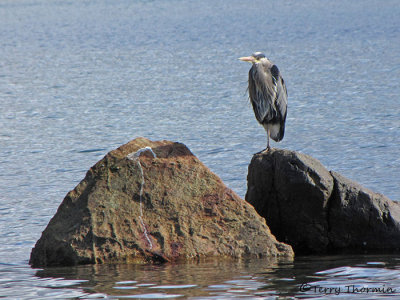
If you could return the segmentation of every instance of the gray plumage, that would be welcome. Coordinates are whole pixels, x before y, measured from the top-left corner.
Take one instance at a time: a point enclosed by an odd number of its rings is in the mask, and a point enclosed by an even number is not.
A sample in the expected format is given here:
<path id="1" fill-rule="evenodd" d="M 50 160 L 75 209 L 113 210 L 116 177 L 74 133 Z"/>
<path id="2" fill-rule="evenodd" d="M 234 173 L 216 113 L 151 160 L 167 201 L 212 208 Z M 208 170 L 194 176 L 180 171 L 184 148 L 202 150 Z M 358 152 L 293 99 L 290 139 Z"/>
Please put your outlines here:
<path id="1" fill-rule="evenodd" d="M 269 142 L 269 137 L 278 142 L 282 140 L 284 136 L 287 111 L 287 92 L 285 84 L 277 66 L 267 59 L 263 53 L 257 52 L 252 55 L 253 56 L 240 58 L 239 60 L 251 62 L 252 66 L 249 72 L 248 85 L 249 96 L 257 121 L 266 129 L 268 137 L 267 149 L 270 149 Z"/>

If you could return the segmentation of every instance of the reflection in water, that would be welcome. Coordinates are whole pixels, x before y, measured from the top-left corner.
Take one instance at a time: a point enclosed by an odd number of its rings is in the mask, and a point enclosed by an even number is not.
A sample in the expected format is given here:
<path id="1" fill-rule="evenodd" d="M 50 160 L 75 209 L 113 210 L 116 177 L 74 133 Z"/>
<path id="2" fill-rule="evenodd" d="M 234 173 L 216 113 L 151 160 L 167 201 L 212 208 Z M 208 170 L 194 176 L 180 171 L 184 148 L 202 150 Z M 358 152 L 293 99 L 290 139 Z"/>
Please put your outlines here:
<path id="1" fill-rule="evenodd" d="M 186 263 L 182 262 L 157 265 L 126 265 L 122 264 L 112 265 L 91 265 L 68 268 L 49 268 L 37 272 L 36 276 L 45 277 L 85 280 L 78 286 L 88 293 L 119 296 L 140 295 L 182 295 L 194 297 L 217 296 L 241 293 L 243 295 L 254 295 L 255 291 L 268 288 L 274 290 L 275 271 L 293 267 L 292 263 L 274 260 L 252 260 L 209 259 L 199 262 L 194 261 Z"/>
<path id="2" fill-rule="evenodd" d="M 386 282 L 386 289 L 391 288 L 400 291 L 400 283 L 399 260 L 394 256 L 313 256 L 297 258 L 294 262 L 285 261 L 253 259 L 233 260 L 209 259 L 201 262 L 173 263 L 158 265 L 91 265 L 61 268 L 48 268 L 37 272 L 36 276 L 42 277 L 45 281 L 56 278 L 63 278 L 67 283 L 76 280 L 80 280 L 76 287 L 85 293 L 86 297 L 103 298 L 108 296 L 138 298 L 199 297 L 203 299 L 219 298 L 256 297 L 269 297 L 278 295 L 288 297 L 322 297 L 335 296 L 335 287 L 337 292 L 339 287 L 341 295 L 373 298 L 382 295 L 382 293 L 348 293 L 346 286 L 353 285 L 357 292 L 364 287 L 381 287 Z M 301 291 L 300 287 L 309 288 Z"/>

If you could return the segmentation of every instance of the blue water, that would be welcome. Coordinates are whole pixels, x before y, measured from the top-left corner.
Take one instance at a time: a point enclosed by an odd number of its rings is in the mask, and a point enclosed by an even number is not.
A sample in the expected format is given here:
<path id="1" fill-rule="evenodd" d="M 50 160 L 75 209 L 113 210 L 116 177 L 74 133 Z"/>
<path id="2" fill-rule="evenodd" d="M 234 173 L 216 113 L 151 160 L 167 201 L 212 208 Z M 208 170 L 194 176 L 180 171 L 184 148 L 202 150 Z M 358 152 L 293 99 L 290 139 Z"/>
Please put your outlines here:
<path id="1" fill-rule="evenodd" d="M 76 282 L 93 274 L 85 267 L 38 274 L 27 265 L 31 249 L 64 197 L 84 176 L 87 170 L 109 151 L 141 135 L 154 140 L 165 139 L 183 142 L 213 171 L 242 197 L 246 191 L 247 166 L 253 154 L 266 147 L 266 134 L 256 121 L 246 95 L 248 65 L 236 59 L 256 51 L 264 51 L 279 67 L 287 84 L 289 101 L 286 135 L 282 142 L 273 146 L 299 151 L 316 157 L 327 167 L 395 200 L 400 200 L 400 3 L 396 1 L 239 1 L 138 1 L 132 0 L 88 1 L 0 0 L 0 296 L 26 298 L 85 297 L 91 293 L 87 283 Z M 261 276 L 262 283 L 269 278 L 286 283 L 268 288 L 259 284 L 249 289 L 253 296 L 260 292 L 260 297 L 277 294 L 288 289 L 295 296 L 301 282 L 279 271 L 260 275 L 255 263 L 241 267 L 241 275 L 227 274 L 223 279 L 204 276 L 182 284 L 196 285 L 171 294 L 188 296 L 209 295 L 209 286 L 222 285 L 226 294 L 232 287 L 224 281 L 238 280 L 239 276 Z M 366 258 L 358 268 L 342 258 L 333 269 L 342 268 L 355 276 L 345 277 L 346 282 L 358 282 L 358 277 L 373 280 L 370 270 L 386 273 L 385 282 L 396 284 L 400 273 L 394 260 L 390 270 L 385 264 L 369 265 Z M 134 268 L 122 279 L 138 281 L 128 293 L 158 294 L 164 298 L 163 289 L 145 289 L 137 284 L 178 285 L 173 274 L 187 268 L 180 265 L 171 268 L 171 277 L 155 282 L 140 279 L 140 270 Z M 108 268 L 90 267 L 99 269 L 89 285 L 103 284 L 110 286 L 102 295 L 121 295 L 122 290 Z M 330 266 L 323 270 L 309 270 L 308 276 L 323 276 L 326 285 L 331 283 Z M 312 258 L 309 264 L 320 263 L 319 258 Z M 289 265 L 294 274 L 299 265 Z M 221 266 L 220 273 L 232 266 Z"/>

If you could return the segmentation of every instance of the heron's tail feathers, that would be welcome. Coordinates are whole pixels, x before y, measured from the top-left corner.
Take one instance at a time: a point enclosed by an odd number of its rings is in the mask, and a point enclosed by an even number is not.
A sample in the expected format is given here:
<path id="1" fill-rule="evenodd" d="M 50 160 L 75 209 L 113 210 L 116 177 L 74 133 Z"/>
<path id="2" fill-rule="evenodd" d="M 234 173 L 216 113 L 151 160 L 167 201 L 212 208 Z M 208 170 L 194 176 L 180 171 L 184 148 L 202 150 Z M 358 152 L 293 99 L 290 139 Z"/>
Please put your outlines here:
<path id="1" fill-rule="evenodd" d="M 273 124 L 265 124 L 263 125 L 266 131 L 269 129 L 270 135 L 271 138 L 276 142 L 278 142 L 282 140 L 284 136 L 285 128 L 285 124 L 282 124 L 277 123 Z"/>

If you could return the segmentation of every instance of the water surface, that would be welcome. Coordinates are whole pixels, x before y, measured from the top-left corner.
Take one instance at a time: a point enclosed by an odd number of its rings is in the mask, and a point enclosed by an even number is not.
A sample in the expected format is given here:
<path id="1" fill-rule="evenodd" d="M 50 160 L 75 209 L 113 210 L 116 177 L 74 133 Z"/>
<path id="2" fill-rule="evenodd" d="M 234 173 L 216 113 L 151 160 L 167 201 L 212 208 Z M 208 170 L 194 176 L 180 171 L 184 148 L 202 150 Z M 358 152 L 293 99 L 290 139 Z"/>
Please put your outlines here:
<path id="1" fill-rule="evenodd" d="M 1 0 L 0 5 L 0 283 L 0 295 L 22 299 L 25 292 L 28 298 L 75 296 L 88 295 L 87 283 L 73 280 L 90 280 L 93 266 L 62 270 L 68 277 L 46 270 L 37 274 L 27 264 L 31 249 L 64 197 L 85 175 L 86 171 L 109 151 L 141 135 L 154 140 L 167 139 L 184 143 L 208 166 L 242 197 L 246 193 L 247 167 L 252 155 L 266 147 L 266 134 L 256 121 L 246 96 L 248 65 L 236 59 L 256 51 L 264 51 L 279 67 L 286 81 L 289 95 L 289 104 L 285 138 L 281 143 L 272 145 L 302 152 L 316 157 L 326 166 L 394 200 L 400 200 L 400 102 L 400 6 L 398 1 L 262 1 L 141 1 L 115 0 L 81 1 Z M 149 282 L 158 285 L 197 285 L 174 290 L 117 284 L 111 270 L 98 267 L 98 273 L 109 289 L 93 289 L 101 294 L 116 295 L 132 288 L 128 293 L 170 293 L 181 295 L 195 290 L 210 296 L 204 289 L 210 286 L 227 285 L 225 281 L 242 280 L 224 267 L 217 269 L 227 276 L 218 280 L 207 276 L 187 282 L 170 280 Z M 366 275 L 366 280 L 374 280 L 372 273 L 389 272 L 393 278 L 398 277 L 397 269 L 378 264 Z M 289 290 L 297 291 L 300 281 L 286 280 L 280 271 L 272 273 L 276 281 L 283 280 Z M 347 263 L 344 257 L 335 265 L 357 275 L 364 272 Z M 244 276 L 258 276 L 257 264 L 250 264 Z M 146 280 L 137 280 L 139 275 L 128 275 L 117 280 L 131 280 L 146 284 Z M 283 285 L 273 285 L 270 290 L 278 294 L 284 290 Z M 178 273 L 187 267 L 179 265 L 166 267 Z M 323 276 L 328 283 L 337 277 Z M 141 273 L 138 267 L 129 274 Z M 222 292 L 227 294 L 231 287 L 227 286 Z M 279 265 L 276 270 L 287 270 Z"/>
<path id="2" fill-rule="evenodd" d="M 2 266 L 0 285 L 2 289 L 1 295 L 5 297 L 40 299 L 71 298 L 88 299 L 147 299 L 171 298 L 214 299 L 248 298 L 253 299 L 273 299 L 279 296 L 287 299 L 300 298 L 319 298 L 323 299 L 338 297 L 364 299 L 370 299 L 382 297 L 400 297 L 399 257 L 390 255 L 359 255 L 355 256 L 324 256 L 300 257 L 294 262 L 270 260 L 209 260 L 198 262 L 167 264 L 153 266 L 145 265 L 91 265 L 71 267 L 49 268 L 42 270 L 34 270 L 22 267 Z"/>

